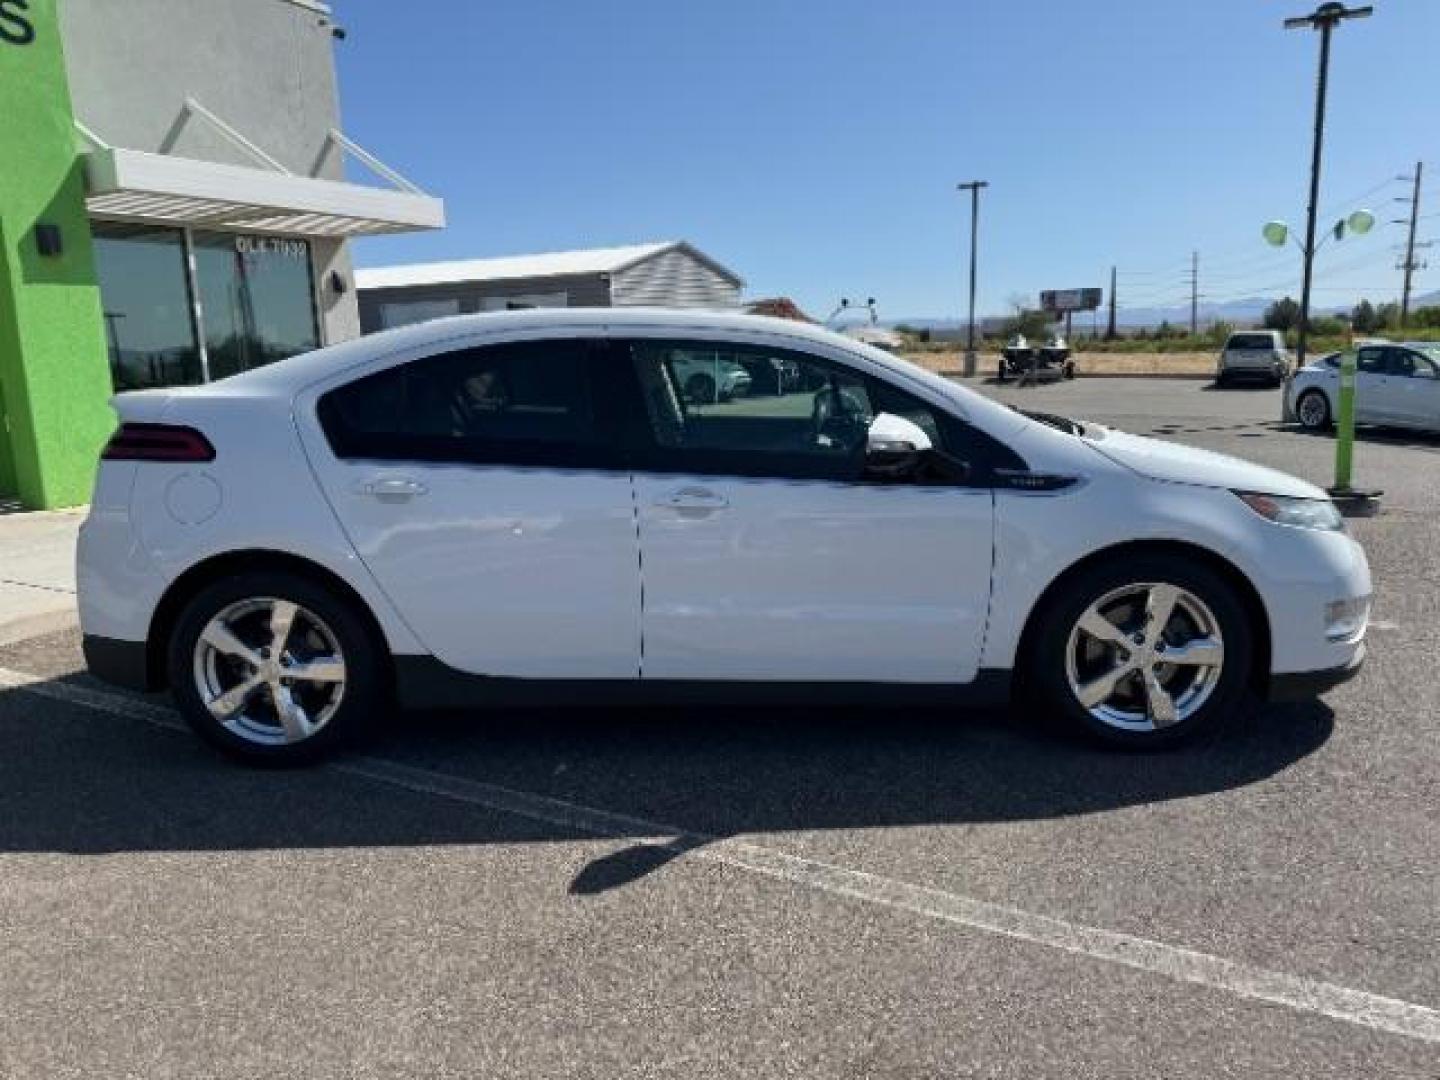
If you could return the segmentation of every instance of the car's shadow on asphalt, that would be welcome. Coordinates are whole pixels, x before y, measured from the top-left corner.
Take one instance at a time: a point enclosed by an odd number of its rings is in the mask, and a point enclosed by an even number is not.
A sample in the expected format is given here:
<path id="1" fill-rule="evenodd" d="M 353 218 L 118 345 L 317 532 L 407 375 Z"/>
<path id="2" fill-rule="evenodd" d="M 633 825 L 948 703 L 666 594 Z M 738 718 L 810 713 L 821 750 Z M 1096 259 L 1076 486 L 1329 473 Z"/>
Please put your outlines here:
<path id="1" fill-rule="evenodd" d="M 544 842 L 582 839 L 594 833 L 437 794 L 376 777 L 373 762 L 403 766 L 407 775 L 460 779 L 489 791 L 516 791 L 666 826 L 675 839 L 612 854 L 584 869 L 570 886 L 578 894 L 613 888 L 713 839 L 743 834 L 1054 819 L 1221 792 L 1264 781 L 1318 750 L 1333 733 L 1333 714 L 1323 703 L 1263 707 L 1204 742 L 1162 755 L 1112 752 L 1057 735 L 1026 716 L 1005 712 L 861 709 L 725 710 L 717 708 L 631 711 L 576 709 L 501 713 L 403 715 L 363 749 L 326 768 L 265 772 L 225 762 L 186 732 L 155 731 L 142 721 L 15 690 L 0 691 L 0 852 L 216 851 Z M 603 830 L 611 838 L 654 840 L 656 829 L 622 824 Z"/>
<path id="2" fill-rule="evenodd" d="M 1440 450 L 1440 433 L 1430 433 L 1416 430 L 1363 426 L 1356 428 L 1355 436 L 1358 441 L 1400 448 L 1434 451 Z M 1334 441 L 1335 433 L 1333 429 L 1321 430 L 1307 428 L 1297 423 L 1286 423 L 1284 428 L 1287 432 Z"/>

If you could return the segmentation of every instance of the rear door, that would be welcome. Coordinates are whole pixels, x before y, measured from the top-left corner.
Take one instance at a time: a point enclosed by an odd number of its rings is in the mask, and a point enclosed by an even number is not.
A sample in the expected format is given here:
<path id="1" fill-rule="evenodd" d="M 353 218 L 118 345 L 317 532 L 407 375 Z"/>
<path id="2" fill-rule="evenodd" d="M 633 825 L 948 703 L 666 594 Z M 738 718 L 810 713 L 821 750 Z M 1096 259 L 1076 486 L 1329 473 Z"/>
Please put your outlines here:
<path id="1" fill-rule="evenodd" d="M 644 678 L 797 681 L 964 683 L 976 677 L 988 610 L 993 542 L 993 493 L 986 488 L 873 479 L 863 476 L 863 449 L 869 418 L 881 411 L 902 414 L 927 429 L 938 446 L 951 419 L 923 402 L 831 359 L 787 349 L 709 342 L 642 340 L 619 344 L 617 353 L 632 360 L 644 409 L 637 419 L 635 492 L 642 543 Z M 722 352 L 722 364 L 763 365 L 793 373 L 724 402 L 702 400 L 684 393 L 690 356 Z"/>
<path id="2" fill-rule="evenodd" d="M 1393 403 L 1390 398 L 1390 390 L 1388 347 L 1379 345 L 1365 345 L 1358 348 L 1356 372 L 1355 416 L 1358 423 L 1383 424 L 1392 422 Z"/>
<path id="3" fill-rule="evenodd" d="M 640 630 L 638 548 L 629 475 L 618 458 L 617 429 L 606 402 L 602 349 L 585 340 L 557 339 L 471 346 L 417 358 L 324 392 L 315 409 L 320 428 L 306 432 L 318 478 L 360 557 L 425 646 L 442 662 L 468 673 L 512 677 L 634 678 L 638 675 Z"/>

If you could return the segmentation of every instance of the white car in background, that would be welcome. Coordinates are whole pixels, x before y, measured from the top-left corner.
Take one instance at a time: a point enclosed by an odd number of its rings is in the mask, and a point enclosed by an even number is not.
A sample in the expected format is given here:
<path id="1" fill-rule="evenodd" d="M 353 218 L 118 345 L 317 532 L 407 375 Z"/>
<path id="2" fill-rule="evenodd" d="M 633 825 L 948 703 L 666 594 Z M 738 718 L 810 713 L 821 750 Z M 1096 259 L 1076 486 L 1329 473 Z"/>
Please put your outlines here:
<path id="1" fill-rule="evenodd" d="M 1350 677 L 1362 662 L 1371 590 L 1368 562 L 1323 491 L 1298 479 L 1239 460 L 1056 417 L 1025 416 L 886 353 L 816 327 L 743 315 L 634 309 L 555 309 L 443 319 L 350 341 L 207 385 L 118 395 L 120 427 L 105 450 L 77 558 L 85 657 L 96 676 L 136 688 L 169 688 L 193 729 L 220 749 L 253 762 L 309 761 L 360 733 L 394 701 L 417 708 L 505 703 L 686 702 L 999 703 L 1016 693 L 1094 737 L 1127 746 L 1168 746 L 1223 722 L 1251 692 L 1275 698 L 1309 697 Z M 723 407 L 691 404 L 683 385 L 693 357 L 710 353 L 792 365 L 801 377 L 781 393 L 736 399 Z"/>
<path id="2" fill-rule="evenodd" d="M 1355 346 L 1356 360 L 1355 415 L 1358 424 L 1440 431 L 1440 343 L 1421 343 L 1364 342 Z M 1314 431 L 1330 428 L 1338 414 L 1341 354 L 1336 352 L 1298 370 L 1287 389 L 1284 401 L 1284 417 Z"/>
<path id="3" fill-rule="evenodd" d="M 1267 381 L 1276 386 L 1280 386 L 1289 370 L 1291 359 L 1281 332 L 1273 330 L 1235 331 L 1228 339 L 1217 362 L 1215 385 L 1224 386 L 1241 379 L 1257 379 Z"/>

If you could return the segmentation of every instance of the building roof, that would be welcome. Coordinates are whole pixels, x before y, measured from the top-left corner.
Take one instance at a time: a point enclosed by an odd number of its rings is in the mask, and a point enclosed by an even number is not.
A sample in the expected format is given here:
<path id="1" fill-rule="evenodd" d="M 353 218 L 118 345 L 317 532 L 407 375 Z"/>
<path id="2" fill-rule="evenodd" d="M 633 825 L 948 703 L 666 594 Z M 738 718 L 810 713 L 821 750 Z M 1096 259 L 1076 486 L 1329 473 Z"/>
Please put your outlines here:
<path id="1" fill-rule="evenodd" d="M 817 321 L 807 315 L 790 297 L 774 297 L 754 300 L 745 305 L 746 313 L 811 323 Z"/>
<path id="2" fill-rule="evenodd" d="M 617 273 L 645 260 L 675 249 L 682 249 L 737 285 L 744 283 L 736 274 L 684 241 L 668 241 L 635 245 L 534 254 L 356 269 L 356 283 L 360 289 L 379 289 L 501 280 L 547 278 L 591 274 Z"/>

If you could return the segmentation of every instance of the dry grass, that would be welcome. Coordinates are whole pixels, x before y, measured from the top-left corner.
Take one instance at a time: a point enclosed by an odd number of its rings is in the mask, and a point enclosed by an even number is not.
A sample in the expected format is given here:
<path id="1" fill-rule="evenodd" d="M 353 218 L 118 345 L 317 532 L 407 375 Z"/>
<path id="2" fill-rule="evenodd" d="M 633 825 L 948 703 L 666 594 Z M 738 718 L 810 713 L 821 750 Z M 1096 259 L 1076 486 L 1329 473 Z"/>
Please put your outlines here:
<path id="1" fill-rule="evenodd" d="M 1089 354 L 1082 352 L 1075 355 L 1077 372 L 1081 377 L 1088 375 L 1154 375 L 1199 376 L 1213 375 L 1216 362 L 1216 352 L 1186 353 L 1167 353 Z M 905 354 L 905 358 L 929 370 L 949 374 L 959 373 L 963 365 L 963 352 L 957 351 Z M 979 372 L 983 375 L 993 374 L 999 361 L 995 353 L 981 353 Z"/>

